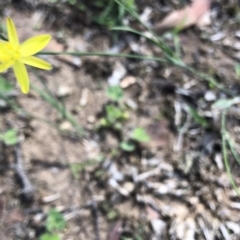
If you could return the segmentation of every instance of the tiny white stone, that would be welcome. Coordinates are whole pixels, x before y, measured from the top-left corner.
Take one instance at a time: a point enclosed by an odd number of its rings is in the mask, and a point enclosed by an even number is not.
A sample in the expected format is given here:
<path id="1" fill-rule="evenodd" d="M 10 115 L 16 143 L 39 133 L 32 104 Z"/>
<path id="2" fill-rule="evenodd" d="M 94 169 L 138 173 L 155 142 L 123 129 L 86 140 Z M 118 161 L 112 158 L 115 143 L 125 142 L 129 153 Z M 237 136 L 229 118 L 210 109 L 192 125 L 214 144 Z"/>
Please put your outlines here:
<path id="1" fill-rule="evenodd" d="M 215 101 L 216 99 L 216 94 L 215 93 L 211 91 L 207 91 L 204 96 L 205 100 L 208 101 Z"/>

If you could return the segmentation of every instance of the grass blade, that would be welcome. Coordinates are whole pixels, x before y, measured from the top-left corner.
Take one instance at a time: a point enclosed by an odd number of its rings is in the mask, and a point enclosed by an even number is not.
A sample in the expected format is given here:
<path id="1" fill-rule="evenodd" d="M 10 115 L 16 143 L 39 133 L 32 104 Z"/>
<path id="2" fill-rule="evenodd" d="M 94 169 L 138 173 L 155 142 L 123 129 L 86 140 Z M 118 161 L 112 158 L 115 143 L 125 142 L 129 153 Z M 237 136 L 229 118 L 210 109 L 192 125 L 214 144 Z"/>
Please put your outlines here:
<path id="1" fill-rule="evenodd" d="M 231 171 L 229 164 L 227 153 L 227 144 L 226 127 L 226 111 L 223 111 L 222 116 L 221 128 L 222 132 L 222 147 L 224 162 L 226 170 L 228 176 L 232 186 L 238 195 L 240 195 L 240 193 L 238 187 L 237 187 L 233 177 Z"/>
<path id="2" fill-rule="evenodd" d="M 32 89 L 47 102 L 61 114 L 62 116 L 63 117 L 71 123 L 71 124 L 76 130 L 81 137 L 82 137 L 86 134 L 85 133 L 83 129 L 76 121 L 70 112 L 56 99 L 52 96 L 46 92 L 39 89 L 31 84 Z"/>

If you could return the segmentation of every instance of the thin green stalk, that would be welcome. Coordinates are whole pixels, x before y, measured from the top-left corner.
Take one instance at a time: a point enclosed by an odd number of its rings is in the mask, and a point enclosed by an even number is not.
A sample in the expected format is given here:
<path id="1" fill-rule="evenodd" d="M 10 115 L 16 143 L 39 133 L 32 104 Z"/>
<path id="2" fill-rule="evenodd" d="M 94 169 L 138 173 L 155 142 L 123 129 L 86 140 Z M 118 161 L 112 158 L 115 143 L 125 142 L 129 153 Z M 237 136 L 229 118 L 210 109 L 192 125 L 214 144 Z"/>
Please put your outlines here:
<path id="1" fill-rule="evenodd" d="M 222 147 L 224 162 L 226 170 L 227 173 L 230 181 L 234 189 L 239 196 L 240 194 L 238 187 L 236 185 L 232 175 L 228 160 L 227 151 L 227 144 L 226 127 L 226 110 L 224 110 L 222 114 L 221 128 L 222 136 Z"/>
<path id="2" fill-rule="evenodd" d="M 110 30 L 121 31 L 125 31 L 129 32 L 134 33 L 142 37 L 143 37 L 149 41 L 153 44 L 160 48 L 163 52 L 165 56 L 165 59 L 169 61 L 168 62 L 173 64 L 176 65 L 183 66 L 184 64 L 180 58 L 175 54 L 174 53 L 170 48 L 168 50 L 161 48 L 163 47 L 159 45 L 159 39 L 154 36 L 148 36 L 145 34 L 129 27 L 125 26 L 115 27 Z"/>
<path id="3" fill-rule="evenodd" d="M 169 59 L 151 56 L 138 55 L 130 54 L 120 54 L 104 52 L 53 52 L 47 51 L 45 52 L 40 52 L 36 54 L 39 55 L 62 55 L 83 56 L 92 56 L 111 57 L 126 58 L 144 60 L 148 60 L 155 61 L 175 66 L 179 67 L 188 71 L 199 77 L 201 79 L 206 81 L 210 83 L 214 86 L 225 92 L 231 96 L 233 96 L 233 94 L 221 85 L 213 78 L 209 76 L 208 75 L 197 71 L 193 68 L 189 66 L 186 65 L 186 64 L 175 59 Z"/>
<path id="4" fill-rule="evenodd" d="M 38 120 L 42 122 L 46 123 L 51 126 L 59 130 L 61 130 L 56 126 L 58 125 L 56 125 L 51 122 L 47 120 L 36 116 L 22 108 L 12 99 L 9 99 L 9 98 L 2 95 L 0 95 L 1 98 L 4 99 L 14 112 L 18 114 L 21 113 L 25 115 L 26 117 Z"/>
<path id="5" fill-rule="evenodd" d="M 138 55 L 130 54 L 120 54 L 104 52 L 55 52 L 46 51 L 37 53 L 37 55 L 64 55 L 81 56 L 94 56 L 109 57 L 126 58 L 138 59 L 145 60 L 151 60 L 160 62 L 165 63 L 169 63 L 169 61 L 163 58 L 151 56 Z"/>
<path id="6" fill-rule="evenodd" d="M 233 97 L 234 95 L 233 93 L 228 90 L 222 85 L 217 82 L 214 78 L 204 73 L 200 72 L 189 66 L 185 65 L 186 66 L 178 66 L 181 67 L 187 70 L 193 74 L 197 76 L 201 79 L 208 82 L 219 89 Z"/>
<path id="7" fill-rule="evenodd" d="M 171 49 L 172 48 L 169 48 L 167 44 L 166 44 L 153 32 L 151 28 L 142 21 L 141 20 L 138 15 L 135 11 L 133 11 L 125 6 L 121 1 L 117 0 L 114 1 L 121 6 L 128 12 L 129 12 L 132 17 L 133 17 L 147 29 L 154 37 L 157 41 L 154 42 L 164 51 L 164 52 L 166 56 L 170 61 L 173 58 L 175 58 L 174 53 Z"/>
<path id="8" fill-rule="evenodd" d="M 46 92 L 39 89 L 31 84 L 32 89 L 36 92 L 46 101 L 60 113 L 62 114 L 62 116 L 66 118 L 77 131 L 80 136 L 84 136 L 85 135 L 85 131 L 83 129 L 76 121 L 73 117 L 70 112 L 68 112 L 66 108 L 61 104 L 52 96 Z"/>
<path id="9" fill-rule="evenodd" d="M 175 54 L 180 60 L 181 55 L 180 40 L 178 34 L 179 33 L 175 33 L 173 34 L 173 38 L 175 49 Z"/>
<path id="10" fill-rule="evenodd" d="M 234 157 L 238 163 L 239 165 L 240 163 L 240 157 L 236 150 L 236 148 L 235 148 L 233 140 L 230 138 L 231 137 L 227 135 L 227 140 L 230 147 L 230 149 Z"/>
<path id="11" fill-rule="evenodd" d="M 104 19 L 106 19 L 108 15 L 109 15 L 112 10 L 114 6 L 114 0 L 110 0 L 110 1 L 103 12 L 101 14 L 99 18 Z"/>

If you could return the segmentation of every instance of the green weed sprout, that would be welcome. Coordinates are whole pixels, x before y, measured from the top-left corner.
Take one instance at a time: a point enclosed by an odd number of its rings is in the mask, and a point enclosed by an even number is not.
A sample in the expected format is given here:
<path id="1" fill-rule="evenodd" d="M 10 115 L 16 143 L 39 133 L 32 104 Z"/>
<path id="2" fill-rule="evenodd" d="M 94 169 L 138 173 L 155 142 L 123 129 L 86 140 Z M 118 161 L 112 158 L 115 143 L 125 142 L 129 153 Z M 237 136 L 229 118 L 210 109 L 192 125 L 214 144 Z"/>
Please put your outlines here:
<path id="1" fill-rule="evenodd" d="M 100 120 L 99 127 L 101 128 L 102 127 L 111 128 L 115 130 L 121 130 L 122 126 L 122 123 L 129 118 L 129 115 L 126 109 L 126 108 L 121 102 L 122 99 L 124 94 L 122 89 L 118 86 L 111 86 L 107 88 L 106 94 L 111 101 L 112 102 L 107 103 L 104 110 L 104 115 Z"/>
<path id="2" fill-rule="evenodd" d="M 128 140 L 122 141 L 120 144 L 120 148 L 125 151 L 127 152 L 131 152 L 135 150 L 136 148 L 137 143 L 146 143 L 150 141 L 150 137 L 147 133 L 145 129 L 141 127 L 136 127 L 131 133 Z"/>
<path id="3" fill-rule="evenodd" d="M 10 129 L 5 132 L 3 133 L 0 133 L 0 141 L 4 142 L 4 144 L 8 146 L 17 144 L 18 142 L 17 131 L 14 129 Z"/>
<path id="4" fill-rule="evenodd" d="M 55 209 L 50 209 L 47 215 L 46 223 L 45 224 L 47 231 L 47 233 L 42 234 L 40 238 L 40 240 L 60 240 L 60 238 L 57 233 L 58 232 L 64 230 L 64 229 L 66 226 L 66 222 L 62 214 Z"/>

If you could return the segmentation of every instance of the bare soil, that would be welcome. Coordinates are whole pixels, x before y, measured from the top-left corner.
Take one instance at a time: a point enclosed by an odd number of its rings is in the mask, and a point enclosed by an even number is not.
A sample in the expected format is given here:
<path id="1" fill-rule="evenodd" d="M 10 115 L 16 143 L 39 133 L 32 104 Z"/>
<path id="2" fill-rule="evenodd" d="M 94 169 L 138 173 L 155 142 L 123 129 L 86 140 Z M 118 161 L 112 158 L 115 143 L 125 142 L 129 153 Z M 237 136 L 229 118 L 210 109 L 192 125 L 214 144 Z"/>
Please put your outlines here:
<path id="1" fill-rule="evenodd" d="M 227 175 L 222 156 L 221 133 L 221 111 L 214 110 L 210 107 L 217 99 L 238 96 L 240 91 L 239 80 L 235 72 L 238 50 L 224 47 L 223 40 L 227 38 L 233 42 L 240 42 L 235 36 L 238 25 L 239 8 L 234 1 L 223 1 L 220 5 L 221 13 L 214 24 L 202 30 L 193 27 L 184 31 L 179 34 L 181 54 L 184 61 L 198 70 L 210 75 L 231 92 L 232 96 L 206 82 L 186 70 L 153 61 L 117 58 L 58 56 L 44 56 L 53 66 L 51 73 L 29 69 L 32 84 L 56 97 L 74 117 L 77 122 L 87 132 L 83 138 L 78 137 L 75 130 L 67 120 L 55 109 L 32 89 L 28 95 L 22 95 L 18 90 L 15 100 L 22 111 L 15 111 L 11 108 L 0 110 L 1 131 L 13 127 L 19 131 L 20 145 L 11 147 L 1 144 L 0 159 L 0 213 L 1 223 L 0 239 L 37 239 L 46 231 L 45 222 L 48 211 L 52 206 L 62 212 L 67 222 L 66 229 L 58 234 L 65 240 L 82 240 L 173 239 L 186 240 L 197 239 L 240 239 L 240 208 L 239 197 L 233 188 Z M 54 37 L 47 51 L 108 51 L 115 46 L 121 48 L 120 52 L 131 53 L 137 48 L 136 53 L 161 56 L 163 52 L 140 37 L 127 33 L 113 34 L 105 28 L 91 21 L 91 17 L 63 4 L 55 6 L 44 1 L 19 1 L 22 3 L 3 3 L 1 21 L 3 24 L 5 15 L 12 16 L 17 28 L 20 41 L 37 34 L 48 33 Z M 126 77 L 133 77 L 136 81 L 125 89 L 123 103 L 129 111 L 129 119 L 123 125 L 120 135 L 110 129 L 97 130 L 97 126 L 104 111 L 104 106 L 110 102 L 107 96 L 108 79 L 118 68 L 122 68 L 126 71 L 120 81 L 127 81 Z M 150 142 L 139 145 L 134 153 L 128 153 L 118 150 L 121 136 L 127 136 L 137 125 L 146 128 L 151 138 Z M 21 153 L 24 169 L 34 189 L 30 196 L 25 196 L 19 180 L 15 175 L 14 154 L 17 148 Z M 152 8 L 152 22 L 158 21 L 165 13 L 161 11 L 163 4 L 170 9 L 181 6 L 172 1 L 137 1 L 142 12 L 147 6 Z M 236 143 L 236 149 L 239 150 L 239 103 L 227 113 L 227 129 Z M 197 122 L 186 109 L 187 105 L 192 107 L 208 121 L 207 127 Z M 239 166 L 229 153 L 230 166 L 237 186 L 240 185 Z M 210 42 L 209 37 L 221 31 L 227 36 L 222 40 Z M 11 70 L 3 75 L 15 84 L 14 76 Z M 237 9 L 235 15 L 229 13 L 232 8 Z M 78 165 L 85 166 L 75 170 Z M 172 39 L 168 43 L 173 47 Z M 133 21 L 136 27 L 142 28 Z M 24 114 L 23 108 L 29 114 Z"/>

